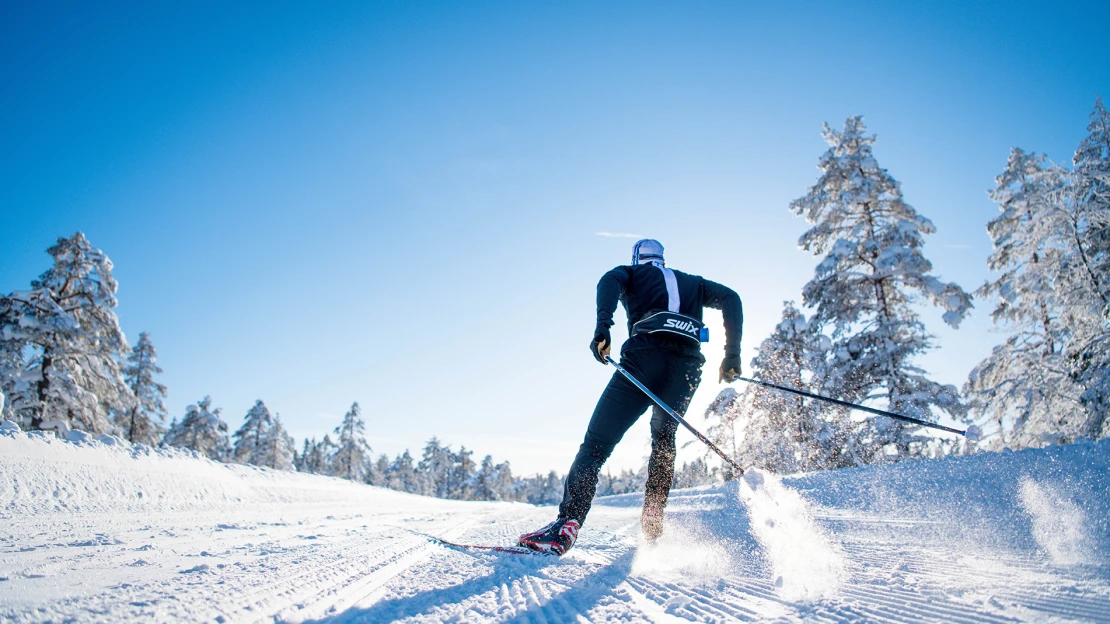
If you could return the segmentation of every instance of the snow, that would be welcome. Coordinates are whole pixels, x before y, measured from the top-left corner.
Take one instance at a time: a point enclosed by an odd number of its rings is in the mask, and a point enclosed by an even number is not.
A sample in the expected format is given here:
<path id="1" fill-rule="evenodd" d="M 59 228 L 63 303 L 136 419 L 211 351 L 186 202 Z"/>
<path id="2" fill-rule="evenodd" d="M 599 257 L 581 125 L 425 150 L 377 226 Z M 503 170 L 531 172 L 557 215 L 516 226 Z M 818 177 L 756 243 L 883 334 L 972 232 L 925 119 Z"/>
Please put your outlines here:
<path id="1" fill-rule="evenodd" d="M 194 452 L 129 444 L 109 437 L 62 440 L 0 424 L 0 622 L 157 620 L 386 622 L 390 621 L 884 621 L 1110 621 L 1110 441 L 823 472 L 787 478 L 751 469 L 740 482 L 673 491 L 662 540 L 650 549 L 639 540 L 639 495 L 599 498 L 575 547 L 565 558 L 469 553 L 436 545 L 420 533 L 471 543 L 511 543 L 519 532 L 550 522 L 555 508 L 521 504 L 452 501 L 416 496 L 325 477 L 213 462 Z"/>

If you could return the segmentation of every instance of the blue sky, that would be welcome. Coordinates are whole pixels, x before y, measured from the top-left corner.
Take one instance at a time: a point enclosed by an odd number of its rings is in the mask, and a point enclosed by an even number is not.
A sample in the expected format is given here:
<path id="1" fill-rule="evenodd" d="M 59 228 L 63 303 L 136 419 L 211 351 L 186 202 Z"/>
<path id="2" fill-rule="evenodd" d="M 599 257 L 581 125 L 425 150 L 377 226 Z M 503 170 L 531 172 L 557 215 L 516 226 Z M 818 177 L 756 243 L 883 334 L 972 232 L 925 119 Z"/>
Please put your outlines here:
<path id="1" fill-rule="evenodd" d="M 298 438 L 330 432 L 353 400 L 362 404 L 375 451 L 418 450 L 431 435 L 512 461 L 517 471 L 566 470 L 609 373 L 588 356 L 596 279 L 608 268 L 628 261 L 634 239 L 598 233 L 648 235 L 665 243 L 669 265 L 731 285 L 745 302 L 745 362 L 778 320 L 783 300 L 797 300 L 817 261 L 795 248 L 807 225 L 786 208 L 816 180 L 821 127 L 861 113 L 877 139 L 878 161 L 902 182 L 906 199 L 939 227 L 924 249 L 940 275 L 973 290 L 987 278 L 985 224 L 997 211 L 985 196 L 1014 145 L 1066 162 L 1083 135 L 1096 94 L 1110 94 L 1110 4 L 1086 3 L 699 2 L 695 3 L 184 3 L 73 4 L 9 2 L 0 11 L 0 212 L 0 292 L 21 289 L 48 267 L 47 246 L 80 229 L 115 261 L 121 323 L 132 341 L 148 330 L 159 352 L 172 416 L 208 393 L 234 428 L 256 398 L 264 399 Z M 940 347 L 922 362 L 939 380 L 958 384 L 1001 337 L 990 331 L 989 302 L 982 302 L 958 333 L 945 329 L 932 311 L 924 316 Z M 637 466 L 648 448 L 646 423 L 640 423 L 614 456 L 613 468 Z M 720 388 L 714 378 L 701 387 L 691 411 L 695 420 Z M 707 356 L 714 371 L 723 346 L 718 316 Z"/>

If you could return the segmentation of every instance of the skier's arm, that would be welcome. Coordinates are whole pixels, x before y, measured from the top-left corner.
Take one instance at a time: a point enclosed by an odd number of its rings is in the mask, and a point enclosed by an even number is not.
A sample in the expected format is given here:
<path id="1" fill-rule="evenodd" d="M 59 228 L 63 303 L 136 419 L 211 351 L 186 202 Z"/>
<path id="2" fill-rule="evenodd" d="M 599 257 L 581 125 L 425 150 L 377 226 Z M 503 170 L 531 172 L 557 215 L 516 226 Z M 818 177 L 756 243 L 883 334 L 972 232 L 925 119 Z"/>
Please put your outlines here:
<path id="1" fill-rule="evenodd" d="M 613 315 L 620 297 L 623 293 L 628 282 L 628 272 L 621 267 L 617 267 L 604 275 L 599 282 L 597 288 L 597 322 L 590 348 L 592 354 L 601 364 L 607 364 L 606 358 L 611 350 L 611 338 L 609 328 L 614 324 Z"/>
<path id="2" fill-rule="evenodd" d="M 596 303 L 597 307 L 597 322 L 599 326 L 603 325 L 607 328 L 614 326 L 613 316 L 619 301 L 620 296 L 624 293 L 630 278 L 626 267 L 616 267 L 602 276 L 597 285 Z"/>
<path id="3" fill-rule="evenodd" d="M 720 284 L 704 279 L 704 306 L 721 310 L 723 318 L 726 336 L 725 353 L 725 360 L 722 365 L 722 381 L 728 371 L 734 370 L 737 376 L 740 372 L 740 349 L 742 336 L 743 316 L 742 304 L 741 300 L 736 292 Z"/>

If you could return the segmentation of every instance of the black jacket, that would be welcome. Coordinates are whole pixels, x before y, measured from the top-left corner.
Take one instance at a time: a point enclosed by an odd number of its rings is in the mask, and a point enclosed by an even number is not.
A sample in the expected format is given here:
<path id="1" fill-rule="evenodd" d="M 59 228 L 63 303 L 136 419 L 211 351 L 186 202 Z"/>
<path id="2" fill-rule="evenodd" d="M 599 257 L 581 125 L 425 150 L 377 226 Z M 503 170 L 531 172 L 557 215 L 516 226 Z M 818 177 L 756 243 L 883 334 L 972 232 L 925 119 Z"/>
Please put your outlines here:
<path id="1" fill-rule="evenodd" d="M 597 323 L 610 327 L 614 324 L 613 316 L 618 300 L 625 307 L 630 335 L 633 325 L 649 313 L 668 309 L 668 295 L 663 272 L 656 266 L 649 264 L 619 266 L 606 273 L 597 284 Z M 675 275 L 679 291 L 680 313 L 703 321 L 703 307 L 718 309 L 722 311 L 726 336 L 725 353 L 739 356 L 743 321 L 742 303 L 736 292 L 722 285 L 700 277 L 672 269 Z M 629 338 L 622 347 L 622 352 L 640 348 L 657 348 L 694 354 L 700 353 L 700 347 L 688 340 L 656 334 L 643 334 Z"/>

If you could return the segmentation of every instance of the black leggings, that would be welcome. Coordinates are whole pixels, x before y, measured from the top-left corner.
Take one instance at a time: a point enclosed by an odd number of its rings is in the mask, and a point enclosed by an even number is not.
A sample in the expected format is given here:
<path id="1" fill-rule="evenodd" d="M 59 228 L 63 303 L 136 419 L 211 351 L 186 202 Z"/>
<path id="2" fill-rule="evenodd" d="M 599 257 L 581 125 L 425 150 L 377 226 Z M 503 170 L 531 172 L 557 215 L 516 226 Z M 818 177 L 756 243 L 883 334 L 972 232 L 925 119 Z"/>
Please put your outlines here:
<path id="1" fill-rule="evenodd" d="M 626 432 L 649 406 L 654 406 L 651 422 L 652 450 L 649 462 L 645 499 L 665 505 L 673 478 L 676 449 L 675 434 L 679 423 L 657 406 L 639 389 L 618 372 L 614 372 L 593 413 L 583 441 L 566 479 L 563 498 L 559 510 L 560 517 L 569 517 L 584 523 L 594 497 L 600 470 Z M 703 359 L 699 356 L 685 356 L 663 351 L 644 349 L 622 353 L 621 363 L 624 368 L 679 414 L 683 416 L 699 383 Z"/>

